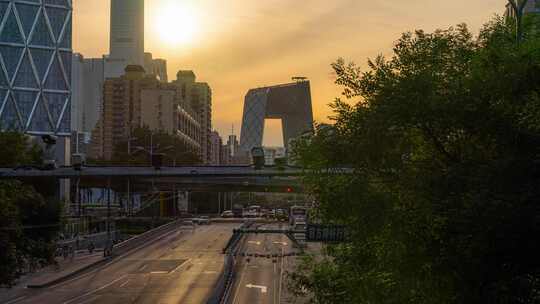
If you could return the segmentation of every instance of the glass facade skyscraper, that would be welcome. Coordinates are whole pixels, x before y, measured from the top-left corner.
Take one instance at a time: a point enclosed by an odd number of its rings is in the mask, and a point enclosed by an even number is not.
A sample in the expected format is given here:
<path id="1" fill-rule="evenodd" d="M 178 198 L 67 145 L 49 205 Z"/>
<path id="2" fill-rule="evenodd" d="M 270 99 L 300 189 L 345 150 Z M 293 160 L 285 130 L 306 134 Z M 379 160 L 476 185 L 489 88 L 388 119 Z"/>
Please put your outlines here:
<path id="1" fill-rule="evenodd" d="M 70 116 L 72 48 L 72 0 L 0 0 L 0 129 L 5 130 L 9 129 L 18 130 L 34 135 L 53 134 L 64 136 L 70 136 Z"/>

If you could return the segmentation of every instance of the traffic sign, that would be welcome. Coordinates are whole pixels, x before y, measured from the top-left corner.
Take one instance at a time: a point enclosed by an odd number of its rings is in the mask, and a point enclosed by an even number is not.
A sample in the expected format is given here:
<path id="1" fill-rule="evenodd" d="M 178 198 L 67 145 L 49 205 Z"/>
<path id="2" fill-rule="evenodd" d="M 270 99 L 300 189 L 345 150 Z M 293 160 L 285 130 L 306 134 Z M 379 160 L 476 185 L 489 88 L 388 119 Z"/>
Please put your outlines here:
<path id="1" fill-rule="evenodd" d="M 346 240 L 346 231 L 345 226 L 341 225 L 332 225 L 312 224 L 308 224 L 306 235 L 306 240 L 313 242 L 342 242 Z"/>

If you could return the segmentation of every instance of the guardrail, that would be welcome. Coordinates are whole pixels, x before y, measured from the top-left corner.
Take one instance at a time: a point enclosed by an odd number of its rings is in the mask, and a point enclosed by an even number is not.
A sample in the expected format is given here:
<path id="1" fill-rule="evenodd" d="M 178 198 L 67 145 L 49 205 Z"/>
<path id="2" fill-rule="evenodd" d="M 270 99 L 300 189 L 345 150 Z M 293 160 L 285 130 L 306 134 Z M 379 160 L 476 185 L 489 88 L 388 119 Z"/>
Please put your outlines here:
<path id="1" fill-rule="evenodd" d="M 226 254 L 225 259 L 223 270 L 211 296 L 208 300 L 206 304 L 222 304 L 227 303 L 230 293 L 234 284 L 234 280 L 236 274 L 234 270 L 237 264 L 236 253 L 238 249 L 238 245 L 242 238 L 242 235 L 234 233 L 229 240 L 227 247 L 223 249 L 223 253 Z M 254 222 L 244 222 L 240 228 L 245 229 L 249 228 Z"/>
<path id="2" fill-rule="evenodd" d="M 139 235 L 117 244 L 113 248 L 113 255 L 121 255 L 126 253 L 146 243 L 154 238 L 159 235 L 171 231 L 176 228 L 180 227 L 182 220 L 176 220 L 171 222 L 148 231 L 144 233 Z"/>

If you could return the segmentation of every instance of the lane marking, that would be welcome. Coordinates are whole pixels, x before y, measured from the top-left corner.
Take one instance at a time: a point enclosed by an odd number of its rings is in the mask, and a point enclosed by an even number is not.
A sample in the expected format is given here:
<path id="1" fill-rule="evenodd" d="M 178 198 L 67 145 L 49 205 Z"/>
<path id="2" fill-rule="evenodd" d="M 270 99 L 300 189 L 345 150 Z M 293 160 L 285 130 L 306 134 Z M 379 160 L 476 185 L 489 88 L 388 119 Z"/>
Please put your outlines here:
<path id="1" fill-rule="evenodd" d="M 20 301 L 26 298 L 28 296 L 23 296 L 16 298 L 5 303 L 6 304 L 12 304 Z"/>
<path id="2" fill-rule="evenodd" d="M 119 287 L 121 287 L 121 288 L 127 285 L 130 281 L 130 280 L 129 278 L 126 282 L 122 283 Z"/>
<path id="3" fill-rule="evenodd" d="M 284 259 L 285 261 L 284 252 L 285 247 L 282 247 L 281 259 L 280 272 L 279 281 L 278 300 L 278 304 L 282 303 L 281 302 L 282 287 L 283 279 Z"/>
<path id="4" fill-rule="evenodd" d="M 280 244 L 281 245 L 286 246 L 289 244 L 286 242 L 280 242 L 274 241 L 273 244 Z"/>
<path id="5" fill-rule="evenodd" d="M 240 288 L 240 287 L 242 284 L 243 279 L 245 275 L 247 267 L 247 264 L 248 263 L 244 264 L 244 270 L 243 270 L 241 275 L 240 280 L 236 289 L 235 294 L 233 300 L 233 304 L 237 303 L 236 300 L 238 296 Z"/>
<path id="6" fill-rule="evenodd" d="M 188 259 L 181 264 L 176 267 L 175 269 L 170 272 L 171 274 L 176 272 L 179 269 L 186 264 L 191 261 L 191 258 Z"/>
<path id="7" fill-rule="evenodd" d="M 98 299 L 102 296 L 101 295 L 97 295 L 95 296 L 94 296 L 88 299 L 78 303 L 79 304 L 83 304 L 93 302 L 93 301 Z"/>
<path id="8" fill-rule="evenodd" d="M 250 288 L 258 289 L 263 293 L 267 293 L 267 287 L 265 286 L 259 285 L 247 284 L 246 287 L 252 289 Z"/>
<path id="9" fill-rule="evenodd" d="M 216 274 L 219 272 L 215 271 L 204 271 L 203 274 Z"/>
<path id="10" fill-rule="evenodd" d="M 261 245 L 261 242 L 259 241 L 248 241 L 249 244 Z"/>
<path id="11" fill-rule="evenodd" d="M 145 264 L 143 265 L 138 269 L 141 271 L 145 269 L 148 265 L 149 264 Z"/>
<path id="12" fill-rule="evenodd" d="M 98 288 L 88 292 L 80 296 L 78 296 L 69 300 L 65 302 L 63 302 L 63 304 L 67 304 L 74 303 L 79 300 L 85 297 L 93 294 L 110 286 L 123 279 L 128 275 L 125 274 L 120 277 L 114 280 L 109 283 L 102 286 Z"/>
<path id="13" fill-rule="evenodd" d="M 154 271 L 150 272 L 150 274 L 167 274 L 170 272 L 164 271 Z"/>
<path id="14" fill-rule="evenodd" d="M 277 263 L 273 263 L 273 268 L 274 272 L 272 277 L 273 289 L 272 287 L 273 295 L 273 303 L 277 303 L 276 299 L 276 295 L 277 291 L 276 284 Z"/>

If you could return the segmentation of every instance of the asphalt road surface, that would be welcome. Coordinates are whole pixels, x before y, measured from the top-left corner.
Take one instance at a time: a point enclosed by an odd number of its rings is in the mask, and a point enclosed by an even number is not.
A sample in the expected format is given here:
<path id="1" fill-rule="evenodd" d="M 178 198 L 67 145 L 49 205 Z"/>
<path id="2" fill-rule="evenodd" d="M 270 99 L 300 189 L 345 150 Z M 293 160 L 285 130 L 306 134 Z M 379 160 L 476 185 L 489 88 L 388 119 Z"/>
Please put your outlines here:
<path id="1" fill-rule="evenodd" d="M 152 244 L 121 258 L 116 259 L 98 268 L 80 276 L 50 288 L 42 290 L 30 290 L 14 303 L 59 303 L 63 304 L 116 303 L 173 303 L 198 304 L 205 303 L 211 293 L 223 267 L 224 257 L 221 252 L 237 224 L 214 224 L 207 226 L 200 226 L 193 232 L 185 231 L 181 233 L 177 231 Z"/>
<path id="2" fill-rule="evenodd" d="M 284 234 L 248 234 L 243 247 L 240 251 L 248 254 L 259 255 L 259 257 L 244 257 L 239 264 L 236 282 L 231 295 L 230 303 L 239 304 L 253 303 L 254 304 L 276 304 L 281 303 L 282 291 L 284 287 L 284 258 L 279 257 L 275 258 L 266 258 L 267 254 L 275 254 L 280 255 L 293 251 L 290 240 Z M 275 226 L 262 226 L 269 228 L 279 228 L 276 224 Z"/>

